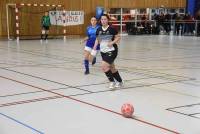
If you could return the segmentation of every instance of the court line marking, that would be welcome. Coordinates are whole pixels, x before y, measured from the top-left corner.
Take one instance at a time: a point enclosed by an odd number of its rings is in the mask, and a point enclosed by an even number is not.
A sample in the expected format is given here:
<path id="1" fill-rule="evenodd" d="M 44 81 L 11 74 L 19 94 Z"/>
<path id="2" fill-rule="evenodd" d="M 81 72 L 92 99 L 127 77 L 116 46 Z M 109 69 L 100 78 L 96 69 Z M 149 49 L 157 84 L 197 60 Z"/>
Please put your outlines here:
<path id="1" fill-rule="evenodd" d="M 123 90 L 126 89 L 124 90 L 129 89 L 133 89 L 133 88 L 137 89 L 135 88 L 147 87 L 152 86 L 151 84 L 147 86 L 148 85 L 144 85 L 140 84 L 142 85 L 137 84 L 139 85 L 129 87 L 125 87 L 120 89 L 111 90 L 113 89 L 107 90 L 102 90 L 90 93 L 84 93 L 72 95 L 67 95 L 70 96 L 79 96 L 93 94 L 102 93 L 106 92 L 115 91 L 123 89 Z M 28 100 L 13 102 L 8 103 L 0 104 L 0 107 L 9 106 L 20 104 L 28 103 L 31 102 L 35 102 L 43 100 L 49 100 L 52 98 L 46 97 L 44 98 L 40 98 L 36 99 Z M 45 92 L 46 91 L 41 90 L 41 92 Z M 24 94 L 20 94 L 18 95 L 22 95 Z M 40 91 L 35 91 L 38 92 Z M 68 89 L 67 87 L 66 89 Z M 50 91 L 52 91 L 51 89 Z M 30 93 L 32 93 L 31 91 Z"/>
<path id="2" fill-rule="evenodd" d="M 174 109 L 186 107 L 191 107 L 196 105 L 200 105 L 200 103 L 196 103 L 194 104 L 184 105 L 175 107 L 167 108 L 170 109 Z"/>
<path id="3" fill-rule="evenodd" d="M 171 79 L 167 77 L 166 78 L 163 76 L 167 75 L 165 76 L 179 77 L 180 79 L 184 79 L 184 78 L 189 80 L 187 81 L 193 81 L 197 83 L 200 83 L 200 81 L 198 81 L 194 78 L 190 77 L 177 75 L 164 73 L 163 72 L 159 72 L 152 70 L 148 70 L 135 68 L 123 67 L 121 65 L 121 68 L 124 68 L 131 69 L 126 71 L 128 72 L 132 72 L 130 70 L 135 69 L 135 70 L 144 71 L 150 74 L 143 73 L 143 74 L 139 72 L 139 74 L 144 75 L 151 76 L 151 73 L 156 73 L 161 75 L 157 77 L 159 78 L 160 76 L 161 79 L 168 80 L 173 80 L 171 77 Z M 196 86 L 199 87 L 200 85 L 192 83 L 180 82 L 181 83 L 188 85 Z"/>
<path id="4" fill-rule="evenodd" d="M 143 71 L 142 74 L 147 75 L 151 75 L 151 73 L 154 74 L 158 75 L 159 73 L 159 76 L 165 78 L 164 76 L 168 76 L 173 77 L 180 78 L 184 79 L 182 78 L 193 80 L 195 80 L 195 78 L 184 76 L 172 74 L 165 73 L 163 72 L 159 72 L 152 70 L 141 69 L 133 67 L 133 68 L 123 66 L 119 66 L 120 68 L 125 70 L 127 72 L 132 72 L 129 70 L 133 70 L 134 69 L 136 71 L 140 71 L 137 73 L 141 73 L 141 71 Z M 168 79 L 170 78 L 168 77 L 167 77 Z"/>
<path id="5" fill-rule="evenodd" d="M 9 94 L 0 96 L 0 98 L 4 98 L 9 97 L 18 96 L 30 94 L 41 93 L 45 91 L 40 91 L 42 90 L 38 91 L 26 92 L 19 93 L 11 94 Z M 54 89 L 50 89 L 48 90 L 55 91 L 62 90 L 69 89 L 69 87 L 65 87 L 67 88 L 60 88 Z"/>
<path id="6" fill-rule="evenodd" d="M 0 96 L 0 98 L 7 97 L 16 96 L 20 95 L 18 96 L 26 94 L 32 94 L 40 92 L 45 92 L 43 91 L 36 91 L 32 92 L 27 92 L 19 93 L 11 94 Z M 79 88 L 84 87 L 88 87 L 98 85 L 102 85 L 107 83 L 109 82 L 101 82 L 99 83 L 89 84 L 74 86 L 75 87 L 81 87 Z M 158 77 L 142 77 L 144 78 L 133 79 L 123 80 L 126 82 L 137 80 L 142 80 L 147 79 L 156 78 Z M 50 89 L 48 90 L 53 90 L 51 91 L 56 90 L 69 89 L 71 87 L 62 87 L 64 88 Z M 139 85 L 143 85 L 141 84 L 139 84 L 135 83 L 135 84 Z M 130 87 L 128 88 L 134 88 L 134 86 Z M 95 93 L 97 92 L 93 92 L 91 93 Z"/>
<path id="7" fill-rule="evenodd" d="M 42 52 L 28 50 L 22 49 L 22 51 L 24 51 L 29 52 L 29 55 L 31 51 L 31 55 L 32 53 L 37 54 L 46 54 L 44 53 L 40 53 Z M 61 57 L 62 56 L 58 55 L 56 55 L 48 54 L 48 56 L 51 55 L 49 56 L 54 56 L 59 57 L 57 56 Z M 13 51 L 15 50 L 15 52 L 17 48 L 15 47 L 8 47 L 14 50 Z M 2 47 L 0 48 L 5 49 L 6 49 L 8 48 Z M 155 47 L 159 47 L 160 49 L 160 46 L 152 46 Z M 165 48 L 167 47 L 163 47 L 161 48 Z M 47 55 L 43 56 L 45 55 L 42 56 L 44 57 Z M 71 51 L 72 50 L 69 51 L 70 53 Z M 78 53 L 77 50 L 76 53 Z M 66 58 L 64 57 L 62 57 L 62 58 Z M 174 48 L 176 48 L 175 46 Z M 181 58 L 183 58 L 182 56 Z M 73 52 L 74 51 L 72 51 L 72 52 Z M 119 56 L 119 58 L 120 58 L 120 57 Z M 146 58 L 146 57 L 145 56 L 145 58 Z M 149 58 L 149 57 L 148 56 L 148 58 Z M 153 58 L 154 58 L 154 57 L 153 56 Z"/>
<path id="8" fill-rule="evenodd" d="M 167 82 L 159 83 L 150 84 L 136 83 L 132 83 L 137 85 L 134 86 L 124 87 L 120 89 L 127 89 L 136 88 L 145 87 L 149 87 L 157 85 L 160 85 L 179 82 L 181 81 L 171 81 Z M 12 94 L 8 95 L 0 96 L 0 98 L 16 96 L 24 95 L 28 94 L 32 94 L 40 92 L 45 92 L 43 91 L 37 91 L 33 92 L 27 92 L 16 94 Z M 85 86 L 87 87 L 97 85 L 102 85 L 107 83 L 109 82 L 102 82 L 102 83 L 86 85 L 74 86 L 77 87 L 85 87 Z M 99 91 L 95 91 L 88 93 L 90 94 L 104 92 L 111 91 L 113 90 L 101 90 Z M 70 87 L 65 87 L 67 88 L 50 89 L 48 90 L 52 91 L 55 91 L 65 89 L 70 89 Z M 172 92 L 180 94 L 181 93 L 177 92 L 171 91 Z M 186 94 L 182 94 L 180 95 L 184 95 L 189 96 Z M 125 80 L 128 81 L 132 81 L 130 80 Z M 114 89 L 117 90 L 119 89 Z M 193 97 L 195 96 L 190 96 Z"/>
<path id="9" fill-rule="evenodd" d="M 43 57 L 45 57 L 49 58 L 49 54 L 52 59 L 52 55 L 54 59 L 56 56 L 56 58 L 60 56 L 50 54 L 49 53 L 47 57 L 46 53 L 36 52 L 28 50 L 21 49 L 20 51 L 26 51 L 27 54 L 27 50 L 28 51 L 30 55 L 30 51 L 32 55 L 34 52 L 35 55 L 40 54 L 42 54 Z M 15 50 L 15 52 L 17 51 L 15 49 L 17 48 L 11 47 L 10 48 Z M 2 48 L 1 46 L 1 49 L 9 49 L 7 48 Z M 185 76 L 178 76 L 180 77 L 184 77 Z M 71 58 L 71 59 L 75 59 L 76 58 Z M 170 75 L 169 73 L 168 75 Z M 54 56 L 55 56 L 55 57 L 54 58 Z M 62 56 L 62 58 L 63 58 L 63 57 Z M 65 58 L 65 57 L 64 56 L 64 58 Z M 69 62 L 69 59 L 68 60 Z M 76 60 L 77 60 L 78 59 L 76 59 Z M 155 72 L 155 71 L 154 70 L 154 72 Z M 157 71 L 157 73 L 158 73 L 158 72 Z M 159 73 L 160 73 L 160 72 L 159 71 Z M 174 74 L 174 76 L 175 76 L 175 75 Z M 185 77 L 185 78 L 186 78 L 187 77 Z"/>
<path id="10" fill-rule="evenodd" d="M 94 92 L 90 93 L 86 92 L 88 93 L 83 93 L 71 95 L 67 95 L 70 96 L 80 96 L 94 94 L 109 92 L 111 92 L 119 90 L 135 89 L 145 87 L 150 87 L 155 85 L 144 85 L 140 84 L 142 85 L 137 84 L 139 85 L 128 87 L 126 87 L 119 89 L 112 90 L 114 89 L 106 90 L 101 90 Z M 27 103 L 40 101 L 44 100 L 48 100 L 53 99 L 55 98 L 44 97 L 46 98 L 40 98 L 36 99 L 28 100 L 13 102 L 8 103 L 0 104 L 0 107 L 11 106 L 21 104 Z M 175 91 L 171 91 L 173 94 L 174 92 Z M 182 95 L 187 95 L 185 94 L 180 94 Z M 164 84 L 166 83 L 162 83 L 160 84 Z M 42 91 L 40 92 L 44 92 L 46 91 Z M 194 97 L 193 95 L 192 97 Z M 153 88 L 154 90 L 154 87 Z M 175 92 L 176 93 L 178 92 Z M 181 93 L 178 93 L 179 94 Z"/>
<path id="11" fill-rule="evenodd" d="M 43 57 L 52 59 L 62 61 L 71 61 L 68 59 L 72 59 L 70 60 L 74 61 L 74 59 L 79 60 L 75 58 L 69 57 L 63 57 L 59 55 L 54 55 L 46 53 L 35 52 L 33 51 L 28 50 L 20 49 L 20 51 L 15 50 L 18 48 L 9 47 L 9 49 L 13 49 L 10 51 L 17 53 L 23 53 L 36 56 L 42 56 Z M 8 48 L 2 47 L 0 47 L 0 49 L 7 50 L 8 50 Z"/>
<path id="12" fill-rule="evenodd" d="M 17 105 L 30 103 L 43 101 L 48 100 L 56 99 L 60 98 L 64 98 L 60 96 L 52 96 L 50 97 L 46 97 L 34 99 L 26 100 L 24 100 L 12 102 L 1 104 L 0 103 L 0 107 L 17 106 L 15 105 Z"/>
<path id="13" fill-rule="evenodd" d="M 189 117 L 196 118 L 196 119 L 200 119 L 200 118 L 189 114 L 187 114 L 180 112 L 169 109 L 165 109 L 168 111 L 169 111 L 179 114 Z"/>
<path id="14" fill-rule="evenodd" d="M 13 81 L 17 83 L 22 83 L 20 84 L 26 85 L 30 87 L 31 87 L 45 91 L 56 95 L 61 96 L 68 99 L 84 104 L 100 109 L 104 111 L 105 111 L 118 115 L 122 116 L 122 114 L 118 112 L 102 107 L 88 102 L 84 101 L 68 96 L 66 96 L 62 94 L 47 90 L 43 88 L 37 87 L 33 85 L 28 84 L 20 81 L 9 78 L 8 77 L 0 76 L 0 77 L 8 80 Z M 168 132 L 170 132 L 176 134 L 180 134 L 180 133 L 174 130 L 171 130 L 167 128 L 163 127 L 159 125 L 154 124 L 143 120 L 132 117 L 131 119 L 132 119 L 145 124 L 148 125 L 149 125 L 156 128 L 167 131 Z"/>
<path id="15" fill-rule="evenodd" d="M 2 113 L 0 113 L 1 116 L 2 114 L 2 116 L 15 122 L 16 123 L 17 123 L 23 126 L 32 130 L 33 131 L 38 133 L 39 134 L 44 134 L 44 132 L 42 132 L 34 128 L 33 127 L 26 124 L 20 121 L 9 116 Z"/>
<path id="16" fill-rule="evenodd" d="M 60 57 L 64 59 L 64 58 L 68 58 L 67 57 L 59 56 L 61 55 L 56 55 L 48 54 L 48 57 L 47 57 L 46 53 L 38 52 L 39 51 L 34 51 L 23 49 L 19 50 L 23 53 L 25 52 L 25 53 L 37 55 L 38 54 L 44 54 L 41 56 L 45 57 L 49 58 L 53 56 L 53 58 L 54 58 Z M 150 61 L 154 61 L 154 59 L 153 60 L 151 59 L 154 58 L 159 58 L 158 60 L 163 60 L 161 57 L 161 59 L 159 57 L 150 57 L 144 57 L 142 62 L 146 62 L 144 61 L 146 60 Z M 189 57 L 184 57 L 181 55 L 176 55 L 180 57 L 175 57 L 175 59 L 180 59 L 191 58 L 191 56 Z M 15 47 L 8 47 L 14 50 L 12 51 L 15 51 L 15 53 L 17 48 Z M 167 47 L 153 46 L 154 47 L 165 48 L 169 48 Z M 192 55 L 192 59 L 194 57 L 199 57 L 199 55 L 197 56 Z M 7 49 L 5 47 L 1 47 L 1 49 Z M 73 52 L 75 51 L 71 51 L 71 50 L 68 52 Z M 177 48 L 175 47 L 174 47 L 175 49 Z M 77 50 L 76 53 L 78 53 Z M 150 60 L 149 58 L 150 58 L 151 58 Z M 133 58 L 132 60 L 134 60 Z M 119 58 L 120 60 L 120 57 Z"/>
<path id="17" fill-rule="evenodd" d="M 73 86 L 65 84 L 60 82 L 54 81 L 40 77 L 31 75 L 29 74 L 27 74 L 13 70 L 7 69 L 0 67 L 0 69 L 5 70 L 12 72 L 13 72 L 24 75 L 39 79 L 50 82 L 55 83 L 57 84 L 66 86 L 70 88 L 74 88 L 80 90 L 88 92 L 91 92 L 92 94 L 92 92 L 88 90 L 82 89 L 78 87 Z"/>
<path id="18" fill-rule="evenodd" d="M 176 109 L 183 108 L 185 108 L 195 106 L 197 105 L 200 106 L 200 103 L 194 103 L 196 104 L 192 104 L 180 106 L 169 108 L 165 109 L 168 111 L 169 111 L 179 114 L 184 115 L 190 117 L 197 118 L 195 119 L 200 119 L 200 117 L 197 117 L 193 115 L 199 114 L 200 114 L 200 113 L 187 114 L 183 112 L 176 111 Z"/>
<path id="19" fill-rule="evenodd" d="M 178 75 L 166 74 L 165 72 L 165 75 L 172 76 L 176 76 Z M 164 73 L 157 72 L 150 70 L 152 71 L 151 72 L 163 74 Z M 179 76 L 177 77 L 187 78 L 189 77 Z M 134 68 L 137 70 L 140 70 L 136 68 Z M 45 55 L 42 56 L 45 57 L 47 55 L 43 56 Z M 189 79 L 193 79 L 195 78 L 191 78 Z M 28 51 L 30 50 L 25 50 Z M 46 53 L 41 53 L 44 54 Z M 149 72 L 150 72 L 150 71 L 146 71 Z M 125 68 L 127 68 L 126 66 Z M 13 48 L 12 47 L 12 49 L 13 49 Z M 73 58 L 72 57 L 72 59 L 73 59 Z M 4 69 L 5 69 L 5 68 L 4 67 Z M 144 71 L 144 70 L 143 69 L 143 71 Z"/>
<path id="20" fill-rule="evenodd" d="M 195 113 L 189 114 L 191 116 L 195 115 L 199 115 L 200 113 L 199 111 L 199 113 Z"/>
<path id="21" fill-rule="evenodd" d="M 12 72 L 13 72 L 27 76 L 39 79 L 46 81 L 47 81 L 58 84 L 64 85 L 69 87 L 70 86 L 59 82 L 58 82 L 46 79 L 41 77 L 35 76 L 28 74 L 13 70 L 0 67 L 0 69 L 6 70 Z M 80 87 L 89 86 L 101 84 L 104 84 L 104 82 L 96 84 L 85 85 L 73 86 L 70 88 L 76 87 L 74 88 L 81 90 L 79 89 L 83 89 Z M 126 80 L 124 81 L 140 80 L 144 79 L 159 78 L 161 77 L 159 76 L 153 76 L 155 77 L 150 76 L 152 77 L 140 78 L 136 79 Z M 181 80 L 183 81 L 172 81 L 175 82 L 182 82 L 186 80 Z M 135 88 L 135 86 L 134 86 L 130 88 Z M 165 84 L 167 83 L 162 83 Z M 85 90 L 88 91 L 90 90 Z M 90 92 L 92 93 L 91 90 Z"/>

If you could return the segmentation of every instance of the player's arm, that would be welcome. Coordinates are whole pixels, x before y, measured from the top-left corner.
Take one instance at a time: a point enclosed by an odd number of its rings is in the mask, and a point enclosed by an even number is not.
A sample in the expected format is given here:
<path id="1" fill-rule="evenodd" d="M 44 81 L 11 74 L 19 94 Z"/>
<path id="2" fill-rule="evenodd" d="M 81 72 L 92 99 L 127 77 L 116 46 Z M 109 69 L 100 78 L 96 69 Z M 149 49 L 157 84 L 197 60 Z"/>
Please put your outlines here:
<path id="1" fill-rule="evenodd" d="M 84 38 L 81 42 L 82 43 L 86 42 L 89 38 L 88 36 Z"/>
<path id="2" fill-rule="evenodd" d="M 95 43 L 93 49 L 94 50 L 96 50 L 99 43 L 99 39 L 97 38 L 96 37 Z"/>
<path id="3" fill-rule="evenodd" d="M 108 43 L 110 44 L 107 45 L 112 46 L 114 44 L 118 44 L 121 38 L 119 34 L 117 34 L 114 36 L 114 40 Z"/>
<path id="4" fill-rule="evenodd" d="M 43 26 L 44 21 L 44 17 L 42 17 L 41 20 L 41 26 Z"/>
<path id="5" fill-rule="evenodd" d="M 86 35 L 87 35 L 82 41 L 81 39 L 81 43 L 82 43 L 86 42 L 89 38 L 89 36 L 90 36 L 88 31 L 89 29 L 87 26 Z"/>
<path id="6" fill-rule="evenodd" d="M 97 53 L 97 50 L 96 50 L 99 43 L 99 42 L 98 38 L 96 38 L 94 46 L 92 52 L 91 50 L 91 55 L 95 57 Z"/>
<path id="7" fill-rule="evenodd" d="M 109 42 L 108 45 L 110 47 L 112 47 L 113 44 L 118 44 L 121 38 L 118 32 L 113 28 L 111 30 L 111 34 L 114 35 L 114 40 Z"/>
<path id="8" fill-rule="evenodd" d="M 93 47 L 93 50 L 96 50 L 98 45 L 99 43 L 100 45 L 99 34 L 100 29 L 98 28 L 96 32 L 96 38 L 95 43 Z"/>

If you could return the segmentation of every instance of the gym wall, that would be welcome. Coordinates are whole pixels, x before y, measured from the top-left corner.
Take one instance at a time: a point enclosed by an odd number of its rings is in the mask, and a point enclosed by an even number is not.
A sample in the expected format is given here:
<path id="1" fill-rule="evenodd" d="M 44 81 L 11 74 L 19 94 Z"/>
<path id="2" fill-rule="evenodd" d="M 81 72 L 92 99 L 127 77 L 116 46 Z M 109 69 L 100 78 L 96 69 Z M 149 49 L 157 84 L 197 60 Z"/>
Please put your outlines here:
<path id="1" fill-rule="evenodd" d="M 101 6 L 105 8 L 105 9 L 114 8 L 155 8 L 160 7 L 162 4 L 166 7 L 175 8 L 182 7 L 186 7 L 186 0 L 0 0 L 0 37 L 5 37 L 7 36 L 6 23 L 6 3 L 30 3 L 35 4 L 33 3 L 41 4 L 39 3 L 46 4 L 54 4 L 58 5 L 59 4 L 63 5 L 66 10 L 83 10 L 85 13 L 85 23 L 84 25 L 74 26 L 68 26 L 67 29 L 67 34 L 70 35 L 81 35 L 85 33 L 85 29 L 90 22 L 90 17 L 95 15 L 95 11 L 97 6 Z M 40 28 L 40 23 L 37 23 L 41 21 L 39 18 L 33 19 L 31 15 L 30 17 L 29 17 L 24 18 L 30 20 L 31 17 L 31 22 L 29 23 L 35 24 L 33 28 L 23 28 L 25 29 L 24 33 L 25 33 L 29 36 L 33 36 L 28 34 L 30 33 L 35 33 L 33 32 L 29 32 L 29 30 L 33 30 L 39 28 Z M 11 35 L 13 35 L 15 30 L 12 28 L 14 28 L 14 24 L 10 24 L 11 30 Z M 12 14 L 8 17 L 11 19 L 15 16 Z M 22 24 L 23 27 L 26 27 L 26 24 Z M 23 22 L 24 21 L 20 22 L 23 23 Z"/>

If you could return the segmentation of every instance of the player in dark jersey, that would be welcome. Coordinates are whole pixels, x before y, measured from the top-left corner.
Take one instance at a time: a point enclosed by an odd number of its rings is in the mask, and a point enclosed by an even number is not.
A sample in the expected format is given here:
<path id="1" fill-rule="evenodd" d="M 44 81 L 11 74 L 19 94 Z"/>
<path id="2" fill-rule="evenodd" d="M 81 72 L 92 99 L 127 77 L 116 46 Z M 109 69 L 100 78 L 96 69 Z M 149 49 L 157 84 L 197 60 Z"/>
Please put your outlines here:
<path id="1" fill-rule="evenodd" d="M 89 61 L 92 60 L 92 65 L 96 63 L 96 57 L 90 58 L 90 55 L 95 43 L 96 37 L 96 32 L 99 27 L 99 25 L 97 25 L 97 19 L 94 17 L 92 17 L 91 20 L 91 25 L 87 27 L 87 36 L 88 37 L 84 38 L 83 42 L 87 41 L 86 42 L 84 50 L 84 59 L 85 73 L 86 75 L 90 73 L 89 70 Z M 98 44 L 97 50 L 99 50 L 99 46 Z"/>
<path id="2" fill-rule="evenodd" d="M 47 40 L 49 32 L 50 25 L 51 25 L 49 14 L 48 12 L 45 12 L 45 14 L 42 18 L 41 21 L 42 29 L 41 40 L 45 39 L 46 40 Z M 42 37 L 45 36 L 44 38 Z"/>
<path id="3" fill-rule="evenodd" d="M 120 38 L 120 37 L 117 31 L 108 24 L 109 19 L 108 15 L 105 14 L 101 16 L 101 22 L 102 26 L 98 28 L 96 34 L 97 34 L 97 38 L 95 42 L 95 46 L 93 47 L 93 51 L 95 51 L 97 47 L 98 44 L 100 44 L 100 50 L 102 58 L 102 69 L 105 74 L 109 80 L 110 82 L 109 88 L 111 89 L 118 88 L 122 87 L 123 85 L 122 79 L 119 73 L 115 67 L 114 60 L 116 59 L 118 52 L 118 48 L 117 43 L 119 42 Z"/>

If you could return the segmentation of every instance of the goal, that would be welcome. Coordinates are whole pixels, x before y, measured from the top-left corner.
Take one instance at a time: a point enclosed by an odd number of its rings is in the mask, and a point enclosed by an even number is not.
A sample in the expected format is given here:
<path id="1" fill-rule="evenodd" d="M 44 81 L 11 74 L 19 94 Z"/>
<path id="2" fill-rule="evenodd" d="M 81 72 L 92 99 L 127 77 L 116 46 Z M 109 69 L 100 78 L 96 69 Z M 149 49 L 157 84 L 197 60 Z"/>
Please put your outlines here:
<path id="1" fill-rule="evenodd" d="M 8 38 L 9 40 L 18 39 L 16 40 L 23 39 L 39 39 L 41 34 L 41 19 L 45 12 L 54 11 L 60 11 L 64 10 L 64 7 L 61 5 L 57 5 L 51 4 L 53 5 L 45 4 L 32 4 L 28 3 L 26 4 L 22 3 L 16 4 L 18 3 L 12 4 L 11 3 L 6 5 L 7 21 L 7 30 Z M 49 38 L 57 38 L 64 37 L 66 32 L 66 27 L 55 24 L 53 25 L 52 25 L 50 29 Z"/>

